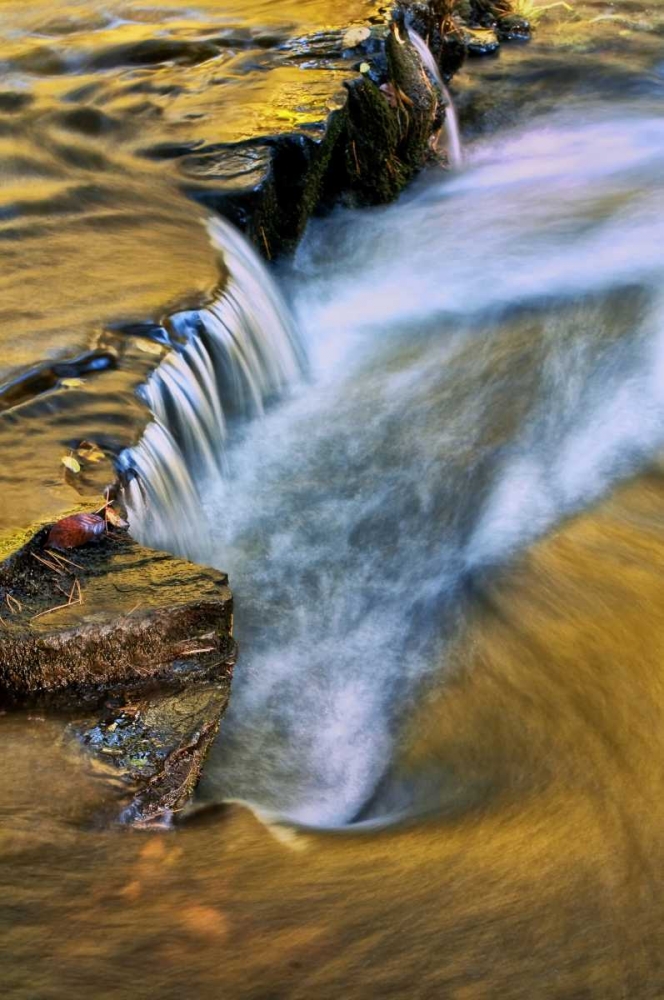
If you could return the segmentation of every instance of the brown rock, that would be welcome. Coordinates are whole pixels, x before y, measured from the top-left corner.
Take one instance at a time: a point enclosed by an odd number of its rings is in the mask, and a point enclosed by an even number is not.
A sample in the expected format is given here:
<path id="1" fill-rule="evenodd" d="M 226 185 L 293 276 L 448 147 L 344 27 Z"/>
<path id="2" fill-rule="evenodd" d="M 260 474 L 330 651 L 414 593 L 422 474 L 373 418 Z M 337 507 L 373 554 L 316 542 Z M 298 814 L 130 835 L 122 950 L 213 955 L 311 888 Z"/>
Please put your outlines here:
<path id="1" fill-rule="evenodd" d="M 68 705 L 99 702 L 112 689 L 140 688 L 156 681 L 179 688 L 201 678 L 230 676 L 234 655 L 232 633 L 232 597 L 225 575 L 140 546 L 120 529 L 66 557 L 44 545 L 50 531 L 46 526 L 0 565 L 0 704 L 55 700 Z"/>

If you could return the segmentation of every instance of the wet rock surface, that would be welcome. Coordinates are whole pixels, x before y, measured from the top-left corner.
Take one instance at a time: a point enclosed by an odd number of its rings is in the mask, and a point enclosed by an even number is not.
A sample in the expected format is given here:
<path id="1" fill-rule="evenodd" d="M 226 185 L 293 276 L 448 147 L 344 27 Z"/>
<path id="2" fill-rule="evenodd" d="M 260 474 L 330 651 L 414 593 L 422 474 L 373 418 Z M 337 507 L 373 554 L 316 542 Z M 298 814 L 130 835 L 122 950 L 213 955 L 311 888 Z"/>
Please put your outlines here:
<path id="1" fill-rule="evenodd" d="M 98 702 L 117 690 L 136 690 L 158 682 L 180 688 L 199 680 L 229 675 L 234 658 L 232 631 L 232 598 L 225 575 L 139 546 L 124 530 L 112 529 L 99 540 L 61 554 L 47 544 L 49 528 L 45 526 L 0 565 L 0 599 L 3 608 L 0 635 L 0 700 L 7 705 L 34 702 L 67 705 Z"/>
<path id="2" fill-rule="evenodd" d="M 405 37 L 393 44 L 394 33 L 385 25 L 324 32 L 310 37 L 290 39 L 272 57 L 272 63 L 265 71 L 264 87 L 272 89 L 272 103 L 244 109 L 239 139 L 232 142 L 232 115 L 216 133 L 223 140 L 225 131 L 231 140 L 203 143 L 180 159 L 179 168 L 186 179 L 185 192 L 206 206 L 220 212 L 245 231 L 262 254 L 270 258 L 295 247 L 310 216 L 340 199 L 352 204 L 373 204 L 391 200 L 428 158 L 427 142 L 433 131 L 435 97 L 416 54 Z M 398 108 L 380 88 L 390 83 L 401 90 Z M 413 144 L 414 134 L 426 135 L 426 141 Z"/>
<path id="3" fill-rule="evenodd" d="M 46 525 L 0 563 L 0 702 L 5 708 L 28 704 L 70 711 L 98 709 L 99 715 L 70 725 L 71 731 L 90 754 L 105 779 L 122 782 L 122 807 L 104 818 L 138 826 L 169 822 L 186 804 L 199 779 L 206 756 L 228 702 L 236 652 L 232 634 L 232 598 L 225 575 L 140 546 L 122 529 L 107 530 L 98 540 L 73 548 L 54 547 L 60 536 Z"/>
<path id="4" fill-rule="evenodd" d="M 495 30 L 491 28 L 476 28 L 463 30 L 463 40 L 464 46 L 469 56 L 474 57 L 492 55 L 497 54 L 500 46 L 500 42 Z"/>
<path id="5" fill-rule="evenodd" d="M 530 23 L 526 18 L 518 14 L 509 14 L 499 18 L 496 24 L 496 30 L 499 41 L 528 41 L 531 37 L 532 31 Z"/>
<path id="6" fill-rule="evenodd" d="M 73 723 L 69 730 L 91 754 L 96 770 L 111 783 L 121 781 L 122 804 L 110 818 L 136 826 L 170 822 L 186 805 L 199 780 L 206 755 L 216 735 L 230 696 L 230 673 L 222 674 L 215 684 L 198 684 L 176 694 L 155 692 L 151 696 L 132 699 L 121 697 L 113 699 L 105 705 L 102 716 L 91 724 Z"/>

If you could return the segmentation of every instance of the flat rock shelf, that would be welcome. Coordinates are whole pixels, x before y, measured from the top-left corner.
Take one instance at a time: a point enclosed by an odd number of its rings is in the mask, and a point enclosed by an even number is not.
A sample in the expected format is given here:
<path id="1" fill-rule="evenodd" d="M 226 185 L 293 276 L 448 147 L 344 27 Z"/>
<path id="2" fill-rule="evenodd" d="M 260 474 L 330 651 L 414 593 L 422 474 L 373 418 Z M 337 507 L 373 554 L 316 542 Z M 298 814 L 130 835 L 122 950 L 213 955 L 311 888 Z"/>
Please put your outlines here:
<path id="1" fill-rule="evenodd" d="M 196 785 L 229 698 L 236 651 L 232 633 L 232 598 L 226 575 L 140 546 L 121 528 L 107 532 L 97 541 L 63 553 L 48 545 L 50 526 L 44 526 L 0 563 L 0 599 L 2 606 L 0 637 L 0 701 L 6 708 L 30 704 L 87 714 L 72 727 L 84 746 L 105 765 L 109 776 L 120 777 L 127 787 L 128 802 L 124 801 L 118 818 L 136 825 L 163 821 L 184 807 Z"/>

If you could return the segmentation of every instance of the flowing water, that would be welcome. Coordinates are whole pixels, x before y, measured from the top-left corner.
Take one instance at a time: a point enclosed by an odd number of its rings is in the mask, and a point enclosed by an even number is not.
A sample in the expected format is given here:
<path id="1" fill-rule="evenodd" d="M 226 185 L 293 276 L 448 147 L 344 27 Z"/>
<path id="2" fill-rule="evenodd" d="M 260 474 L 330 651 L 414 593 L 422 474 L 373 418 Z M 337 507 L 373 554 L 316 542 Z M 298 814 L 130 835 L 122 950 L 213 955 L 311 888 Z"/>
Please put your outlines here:
<path id="1" fill-rule="evenodd" d="M 444 135 L 444 147 L 450 169 L 459 169 L 463 163 L 463 152 L 458 119 L 456 109 L 448 88 L 445 84 L 437 63 L 425 40 L 415 31 L 410 29 L 407 34 L 411 42 L 417 50 L 424 65 L 439 89 L 445 106 Z"/>
<path id="2" fill-rule="evenodd" d="M 230 276 L 227 288 L 178 315 L 179 347 L 149 379 L 142 393 L 155 418 L 140 444 L 123 453 L 134 530 L 143 537 L 229 571 L 235 595 L 240 656 L 231 701 L 189 824 L 170 834 L 131 835 L 94 829 L 92 819 L 109 796 L 52 719 L 10 715 L 0 720 L 5 754 L 0 823 L 4 984 L 11 997 L 327 997 L 651 999 L 664 995 L 662 952 L 664 829 L 664 589 L 664 298 L 664 73 L 661 8 L 625 2 L 612 8 L 587 4 L 576 17 L 553 11 L 535 44 L 511 49 L 454 81 L 466 144 L 463 171 L 425 174 L 397 205 L 361 212 L 339 211 L 312 224 L 294 259 L 270 276 L 226 224 L 206 219 L 211 257 L 222 251 Z"/>

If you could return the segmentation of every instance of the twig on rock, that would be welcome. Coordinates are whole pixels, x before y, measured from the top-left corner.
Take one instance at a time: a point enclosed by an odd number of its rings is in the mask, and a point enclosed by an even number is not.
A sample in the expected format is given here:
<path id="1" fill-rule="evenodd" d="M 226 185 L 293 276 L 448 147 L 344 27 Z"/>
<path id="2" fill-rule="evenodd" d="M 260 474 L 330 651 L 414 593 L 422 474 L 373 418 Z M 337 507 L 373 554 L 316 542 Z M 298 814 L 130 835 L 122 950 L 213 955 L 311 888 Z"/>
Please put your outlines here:
<path id="1" fill-rule="evenodd" d="M 65 575 L 65 571 L 55 563 L 51 561 L 38 556 L 35 552 L 30 552 L 31 557 L 49 569 L 61 575 Z"/>
<path id="2" fill-rule="evenodd" d="M 32 616 L 31 621 L 33 621 L 58 610 L 61 610 L 74 605 L 79 605 L 83 603 L 83 598 L 79 580 L 75 578 L 66 603 L 52 607 Z M 75 592 L 77 592 L 76 598 L 73 597 Z"/>
<path id="3" fill-rule="evenodd" d="M 16 613 L 22 611 L 22 605 L 20 601 L 12 596 L 9 592 L 5 592 L 5 601 L 11 613 Z"/>
<path id="4" fill-rule="evenodd" d="M 67 558 L 51 549 L 47 549 L 46 552 L 57 562 L 66 564 L 78 569 L 82 570 L 85 568 L 80 564 L 75 562 Z"/>

